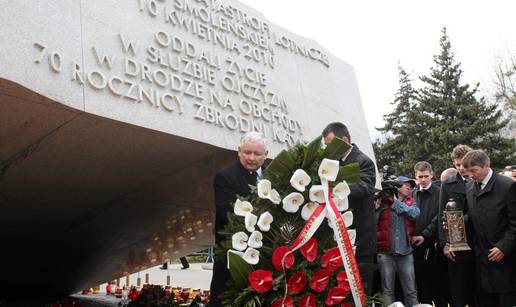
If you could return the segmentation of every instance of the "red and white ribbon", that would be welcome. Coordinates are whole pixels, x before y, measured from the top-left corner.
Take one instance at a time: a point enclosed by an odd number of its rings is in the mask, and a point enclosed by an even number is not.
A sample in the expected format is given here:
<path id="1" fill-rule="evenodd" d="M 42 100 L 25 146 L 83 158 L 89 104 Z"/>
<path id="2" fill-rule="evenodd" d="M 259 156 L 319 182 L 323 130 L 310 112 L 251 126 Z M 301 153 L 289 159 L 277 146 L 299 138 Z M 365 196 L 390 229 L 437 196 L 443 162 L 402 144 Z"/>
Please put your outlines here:
<path id="1" fill-rule="evenodd" d="M 330 196 L 330 182 L 321 177 L 321 183 L 323 186 L 326 204 L 329 204 L 328 213 L 328 217 L 334 231 L 335 237 L 343 262 L 350 286 L 352 295 L 356 306 L 361 307 L 366 305 L 366 299 L 358 267 L 351 242 L 343 219 L 333 200 Z"/>
<path id="2" fill-rule="evenodd" d="M 361 280 L 360 274 L 349 236 L 343 219 L 333 200 L 330 196 L 330 182 L 324 178 L 320 178 L 323 189 L 326 203 L 320 204 L 312 214 L 296 239 L 290 248 L 291 252 L 293 252 L 301 247 L 308 242 L 310 238 L 314 235 L 325 218 L 328 217 L 331 226 L 334 231 L 334 235 L 341 255 L 354 301 L 356 307 L 361 307 L 366 305 L 366 299 Z M 288 291 L 285 286 L 285 298 Z"/>

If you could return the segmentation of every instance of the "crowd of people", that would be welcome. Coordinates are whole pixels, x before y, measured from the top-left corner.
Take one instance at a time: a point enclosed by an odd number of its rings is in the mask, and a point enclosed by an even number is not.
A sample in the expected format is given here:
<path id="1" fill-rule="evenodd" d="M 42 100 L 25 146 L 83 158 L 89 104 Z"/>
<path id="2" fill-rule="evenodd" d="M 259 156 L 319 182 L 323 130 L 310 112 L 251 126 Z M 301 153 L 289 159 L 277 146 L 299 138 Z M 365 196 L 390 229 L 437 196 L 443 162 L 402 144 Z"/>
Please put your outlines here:
<path id="1" fill-rule="evenodd" d="M 326 144 L 336 137 L 354 146 L 340 160 L 341 166 L 357 162 L 360 166 L 360 181 L 350 186 L 349 204 L 354 216 L 353 226 L 356 230 L 356 258 L 360 267 L 378 267 L 379 274 L 375 275 L 373 270 L 361 270 L 362 281 L 366 294 L 370 295 L 378 290 L 383 292 L 387 303 L 403 300 L 407 307 L 420 303 L 438 306 L 498 306 L 503 307 L 516 306 L 516 180 L 497 173 L 491 169 L 489 157 L 483 150 L 475 150 L 466 145 L 457 145 L 450 154 L 450 163 L 453 167 L 442 172 L 440 180 L 434 180 L 434 171 L 430 163 L 422 161 L 414 165 L 414 179 L 409 178 L 412 174 L 391 178 L 396 184 L 390 189 L 376 190 L 376 170 L 373 161 L 352 142 L 348 129 L 343 123 L 330 123 L 323 131 L 322 135 Z M 226 214 L 237 195 L 246 196 L 250 193 L 249 185 L 255 185 L 262 174 L 262 167 L 267 158 L 268 151 L 265 137 L 256 131 L 245 134 L 238 149 L 238 159 L 217 173 L 214 180 L 216 217 L 215 228 L 216 244 L 220 244 L 223 238 L 219 232 L 227 222 Z M 443 213 L 449 200 L 455 202 L 457 208 L 463 212 L 465 224 L 465 241 L 471 250 L 455 251 L 447 245 L 446 228 L 443 222 Z M 218 296 L 225 290 L 225 282 L 230 276 L 224 259 L 215 259 L 213 277 L 211 285 L 211 307 L 223 306 Z"/>
<path id="2" fill-rule="evenodd" d="M 450 154 L 454 169 L 448 169 L 443 172 L 439 181 L 433 181 L 434 170 L 428 162 L 422 161 L 415 164 L 414 169 L 415 180 L 402 176 L 393 179 L 398 185 L 394 194 L 387 197 L 377 197 L 375 201 L 378 239 L 378 262 L 381 279 L 381 288 L 389 304 L 403 297 L 405 305 L 412 306 L 418 303 L 433 304 L 437 306 L 515 306 L 516 302 L 516 191 L 516 181 L 511 177 L 495 173 L 490 166 L 490 159 L 483 150 L 474 150 L 466 145 L 457 145 Z M 462 211 L 464 218 L 464 230 L 463 238 L 469 249 L 454 251 L 447 243 L 447 225 L 443 219 L 446 206 L 451 200 L 454 204 L 455 208 Z M 403 293 L 396 295 L 395 288 L 395 276 L 397 272 Z"/>

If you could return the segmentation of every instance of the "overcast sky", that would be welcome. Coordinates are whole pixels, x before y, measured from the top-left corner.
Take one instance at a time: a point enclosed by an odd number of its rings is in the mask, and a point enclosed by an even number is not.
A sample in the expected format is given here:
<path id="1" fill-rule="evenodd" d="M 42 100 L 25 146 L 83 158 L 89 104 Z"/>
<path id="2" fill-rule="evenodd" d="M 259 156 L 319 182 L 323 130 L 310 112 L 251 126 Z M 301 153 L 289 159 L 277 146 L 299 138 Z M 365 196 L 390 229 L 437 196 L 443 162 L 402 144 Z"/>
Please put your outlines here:
<path id="1" fill-rule="evenodd" d="M 478 81 L 483 95 L 492 94 L 494 79 L 493 65 L 497 55 L 508 50 L 516 53 L 516 1 L 491 0 L 489 1 L 437 0 L 428 1 L 400 0 L 378 1 L 366 0 L 240 0 L 245 4 L 263 13 L 268 20 L 299 35 L 314 39 L 336 56 L 354 66 L 371 137 L 376 138 L 379 134 L 373 129 L 383 125 L 382 116 L 392 110 L 391 102 L 398 87 L 398 78 L 397 69 L 398 61 L 416 80 L 419 75 L 427 74 L 433 64 L 432 57 L 439 52 L 439 41 L 442 27 L 446 25 L 457 60 L 461 62 L 464 73 L 464 81 L 474 85 Z"/>

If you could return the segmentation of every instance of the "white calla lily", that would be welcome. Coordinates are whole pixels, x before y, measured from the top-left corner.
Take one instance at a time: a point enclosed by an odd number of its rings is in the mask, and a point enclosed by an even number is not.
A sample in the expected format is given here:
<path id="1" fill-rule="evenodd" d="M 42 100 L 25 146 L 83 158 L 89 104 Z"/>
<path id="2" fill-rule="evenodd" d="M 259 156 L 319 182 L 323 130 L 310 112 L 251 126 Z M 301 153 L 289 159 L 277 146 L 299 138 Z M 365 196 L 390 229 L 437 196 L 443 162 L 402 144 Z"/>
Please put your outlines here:
<path id="1" fill-rule="evenodd" d="M 248 238 L 249 238 L 247 234 L 243 232 L 238 232 L 232 235 L 232 248 L 239 251 L 244 251 L 247 247 L 248 243 L 247 245 Z"/>
<path id="2" fill-rule="evenodd" d="M 349 202 L 347 197 L 343 198 L 333 198 L 333 200 L 336 205 L 338 210 L 341 212 L 348 210 L 349 206 Z"/>
<path id="3" fill-rule="evenodd" d="M 339 198 L 342 199 L 347 197 L 350 193 L 350 189 L 346 181 L 344 181 L 339 183 L 333 188 L 332 192 L 334 196 Z"/>
<path id="4" fill-rule="evenodd" d="M 318 174 L 321 179 L 324 178 L 329 181 L 335 181 L 337 177 L 339 170 L 339 161 L 325 158 L 321 163 L 318 170 Z"/>
<path id="5" fill-rule="evenodd" d="M 303 195 L 297 192 L 293 192 L 288 195 L 282 200 L 283 204 L 283 209 L 287 212 L 294 213 L 298 211 L 299 207 L 303 204 L 304 200 L 304 199 Z"/>
<path id="6" fill-rule="evenodd" d="M 273 216 L 267 211 L 263 213 L 262 213 L 259 218 L 257 224 L 261 231 L 269 231 L 271 226 L 271 224 L 273 221 Z"/>
<path id="7" fill-rule="evenodd" d="M 301 211 L 301 216 L 304 220 L 308 220 L 316 209 L 318 205 L 317 203 L 312 202 L 308 202 L 308 203 L 304 205 Z"/>
<path id="8" fill-rule="evenodd" d="M 341 215 L 344 221 L 346 228 L 350 227 L 353 223 L 353 213 L 351 211 L 347 211 Z"/>
<path id="9" fill-rule="evenodd" d="M 250 232 L 252 232 L 255 230 L 255 226 L 257 222 L 257 216 L 251 213 L 247 213 L 245 217 L 245 225 L 246 229 Z"/>
<path id="10" fill-rule="evenodd" d="M 304 192 L 305 191 L 305 187 L 310 183 L 311 179 L 309 175 L 303 170 L 301 169 L 297 169 L 292 176 L 290 180 L 290 182 L 292 186 L 293 187 L 300 192 Z"/>
<path id="11" fill-rule="evenodd" d="M 348 229 L 348 234 L 352 245 L 356 244 L 355 243 L 356 237 L 356 230 L 354 229 Z"/>
<path id="12" fill-rule="evenodd" d="M 274 189 L 273 188 L 270 192 L 270 195 L 269 200 L 275 204 L 277 205 L 281 203 L 281 197 L 279 193 Z"/>
<path id="13" fill-rule="evenodd" d="M 263 199 L 269 199 L 271 190 L 272 190 L 272 186 L 270 181 L 266 179 L 263 179 L 259 181 L 257 185 L 257 192 L 259 197 Z"/>
<path id="14" fill-rule="evenodd" d="M 253 231 L 255 232 L 252 232 L 247 243 L 250 247 L 255 248 L 261 248 L 263 244 L 262 241 L 263 237 L 262 233 L 258 231 Z"/>
<path id="15" fill-rule="evenodd" d="M 322 185 L 312 185 L 310 189 L 309 194 L 310 201 L 318 203 L 323 203 L 325 202 L 324 193 Z"/>
<path id="16" fill-rule="evenodd" d="M 258 263 L 259 261 L 259 251 L 253 248 L 249 247 L 244 253 L 244 254 L 242 257 L 246 262 L 252 265 L 254 265 Z"/>
<path id="17" fill-rule="evenodd" d="M 246 201 L 242 201 L 239 199 L 237 199 L 235 203 L 234 209 L 234 213 L 239 216 L 245 217 L 246 214 L 251 212 L 253 211 L 253 207 L 250 202 Z"/>

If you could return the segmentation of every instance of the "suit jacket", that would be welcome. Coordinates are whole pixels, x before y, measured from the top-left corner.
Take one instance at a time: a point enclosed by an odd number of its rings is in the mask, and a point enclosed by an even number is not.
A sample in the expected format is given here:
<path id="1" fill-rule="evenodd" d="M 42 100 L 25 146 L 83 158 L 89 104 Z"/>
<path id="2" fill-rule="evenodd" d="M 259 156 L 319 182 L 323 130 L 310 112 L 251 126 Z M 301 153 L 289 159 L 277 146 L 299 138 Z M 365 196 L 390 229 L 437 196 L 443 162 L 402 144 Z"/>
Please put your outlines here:
<path id="1" fill-rule="evenodd" d="M 257 179 L 256 173 L 251 173 L 244 168 L 238 159 L 226 167 L 217 172 L 214 179 L 215 205 L 216 214 L 215 219 L 215 237 L 216 245 L 219 245 L 224 238 L 219 233 L 228 222 L 227 218 L 227 214 L 231 207 L 230 204 L 236 200 L 237 196 L 248 196 L 250 192 L 249 185 L 256 185 Z M 230 274 L 227 268 L 226 257 L 222 257 L 222 259 L 215 259 L 211 284 L 211 301 L 210 306 L 215 307 L 222 306 L 218 296 L 226 290 L 226 281 L 230 278 Z"/>
<path id="2" fill-rule="evenodd" d="M 360 181 L 356 184 L 350 184 L 349 205 L 353 213 L 353 224 L 351 228 L 355 228 L 357 233 L 356 240 L 356 257 L 373 255 L 377 249 L 376 226 L 374 198 L 376 179 L 376 170 L 373 161 L 362 152 L 359 149 L 354 143 L 354 146 L 349 154 L 345 159 L 340 161 L 341 166 L 353 163 L 359 163 L 360 167 Z"/>
<path id="3" fill-rule="evenodd" d="M 479 285 L 484 292 L 493 293 L 516 292 L 516 181 L 493 172 L 492 177 L 482 191 L 473 183 L 467 183 L 467 200 L 469 207 L 469 213 L 475 232 L 475 250 L 477 257 L 477 270 Z M 504 258 L 498 263 L 487 260 L 489 249 L 494 247 L 498 247 L 504 254 Z"/>

